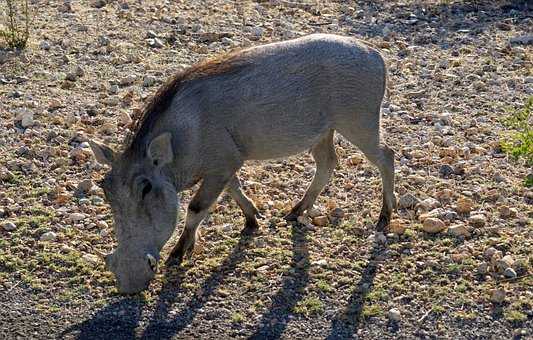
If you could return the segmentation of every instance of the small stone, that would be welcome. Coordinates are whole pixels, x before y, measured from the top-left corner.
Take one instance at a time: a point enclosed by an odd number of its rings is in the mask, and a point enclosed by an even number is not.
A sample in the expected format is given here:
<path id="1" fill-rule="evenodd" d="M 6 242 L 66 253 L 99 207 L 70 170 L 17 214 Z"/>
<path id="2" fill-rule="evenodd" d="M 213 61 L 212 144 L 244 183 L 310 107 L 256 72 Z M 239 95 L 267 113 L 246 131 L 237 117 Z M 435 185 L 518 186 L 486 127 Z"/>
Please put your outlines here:
<path id="1" fill-rule="evenodd" d="M 90 3 L 92 7 L 97 8 L 101 8 L 107 5 L 107 0 L 92 0 Z"/>
<path id="2" fill-rule="evenodd" d="M 440 175 L 444 178 L 446 178 L 455 173 L 455 171 L 453 167 L 447 164 L 442 164 L 439 169 L 439 171 Z"/>
<path id="3" fill-rule="evenodd" d="M 520 36 L 511 38 L 510 41 L 511 44 L 518 44 L 529 45 L 533 45 L 533 35 L 523 35 L 525 36 Z"/>
<path id="4" fill-rule="evenodd" d="M 12 222 L 7 222 L 3 224 L 3 229 L 6 231 L 12 231 L 16 229 L 18 227 Z"/>
<path id="5" fill-rule="evenodd" d="M 109 235 L 109 231 L 105 229 L 101 229 L 99 233 L 100 237 L 105 237 Z"/>
<path id="6" fill-rule="evenodd" d="M 433 210 L 438 207 L 441 206 L 441 203 L 437 200 L 431 197 L 421 201 L 419 204 L 419 206 L 422 210 L 427 211 Z"/>
<path id="7" fill-rule="evenodd" d="M 393 234 L 401 235 L 405 232 L 406 228 L 406 227 L 402 220 L 395 219 L 390 222 L 389 228 L 390 232 L 395 233 Z"/>
<path id="8" fill-rule="evenodd" d="M 471 199 L 463 197 L 457 201 L 456 210 L 458 213 L 465 214 L 469 213 L 472 211 L 474 204 L 474 203 Z"/>
<path id="9" fill-rule="evenodd" d="M 147 30 L 147 34 L 146 37 L 149 38 L 156 38 L 158 37 L 157 33 L 153 32 L 155 31 L 150 30 L 148 32 Z"/>
<path id="10" fill-rule="evenodd" d="M 77 222 L 82 220 L 86 218 L 86 215 L 82 213 L 71 213 L 68 218 L 69 218 L 69 220 L 73 222 Z"/>
<path id="11" fill-rule="evenodd" d="M 510 208 L 507 206 L 503 206 L 499 209 L 500 217 L 505 219 L 510 218 L 516 218 L 518 213 L 519 212 L 515 209 L 517 208 Z"/>
<path id="12" fill-rule="evenodd" d="M 94 184 L 91 179 L 85 179 L 78 184 L 77 189 L 76 191 L 79 193 L 83 193 L 83 194 L 87 193 L 93 188 Z"/>
<path id="13" fill-rule="evenodd" d="M 46 50 L 46 51 L 50 50 L 51 45 L 50 44 L 48 41 L 45 40 L 41 42 L 39 46 L 42 50 Z"/>
<path id="14" fill-rule="evenodd" d="M 364 159 L 363 158 L 363 157 L 358 154 L 354 154 L 348 158 L 348 163 L 351 165 L 356 166 L 362 163 Z"/>
<path id="15" fill-rule="evenodd" d="M 497 250 L 492 256 L 490 259 L 491 265 L 496 267 L 497 268 L 501 268 L 501 270 L 503 270 L 507 267 L 504 265 L 500 262 L 503 256 L 503 254 L 501 251 Z"/>
<path id="16" fill-rule="evenodd" d="M 61 252 L 64 253 L 69 253 L 74 251 L 75 250 L 71 247 L 67 245 L 62 245 L 60 249 Z"/>
<path id="17" fill-rule="evenodd" d="M 327 260 L 323 259 L 322 259 L 320 260 L 319 260 L 312 262 L 312 265 L 318 266 L 324 268 L 325 266 L 326 268 L 328 264 Z"/>
<path id="18" fill-rule="evenodd" d="M 251 35 L 250 39 L 253 40 L 259 40 L 262 36 L 264 32 L 264 29 L 260 27 L 255 27 L 251 29 Z"/>
<path id="19" fill-rule="evenodd" d="M 506 268 L 504 272 L 504 276 L 508 278 L 513 279 L 517 277 L 517 273 L 516 272 L 513 268 Z"/>
<path id="20" fill-rule="evenodd" d="M 466 226 L 462 224 L 460 224 L 451 226 L 448 228 L 448 232 L 450 235 L 457 236 L 469 237 L 470 236 L 470 232 Z"/>
<path id="21" fill-rule="evenodd" d="M 110 96 L 112 97 L 108 97 L 102 100 L 103 103 L 108 106 L 115 106 L 119 105 L 120 101 L 120 99 L 116 96 Z"/>
<path id="22" fill-rule="evenodd" d="M 458 219 L 459 217 L 457 212 L 449 210 L 448 210 L 444 212 L 443 217 L 445 220 L 452 221 L 452 222 Z"/>
<path id="23" fill-rule="evenodd" d="M 34 116 L 32 112 L 27 110 L 25 110 L 16 116 L 15 121 L 20 121 L 20 125 L 24 128 L 27 128 L 34 125 Z"/>
<path id="24" fill-rule="evenodd" d="M 75 81 L 77 80 L 77 76 L 76 73 L 72 72 L 68 72 L 66 75 L 65 79 L 69 81 Z"/>
<path id="25" fill-rule="evenodd" d="M 63 106 L 60 100 L 56 98 L 51 98 L 49 102 L 48 109 L 51 111 L 55 110 Z"/>
<path id="26" fill-rule="evenodd" d="M 102 47 L 105 46 L 109 46 L 110 44 L 110 40 L 107 36 L 103 35 L 99 35 L 101 36 L 98 36 L 98 45 Z"/>
<path id="27" fill-rule="evenodd" d="M 132 84 L 136 81 L 136 76 L 134 75 L 129 75 L 120 79 L 120 85 L 123 86 L 128 86 Z"/>
<path id="28" fill-rule="evenodd" d="M 329 220 L 327 216 L 316 216 L 318 217 L 314 217 L 312 221 L 313 221 L 313 224 L 319 226 L 323 226 L 327 225 L 327 224 Z"/>
<path id="29" fill-rule="evenodd" d="M 496 261 L 496 264 L 499 270 L 500 271 L 504 271 L 509 268 L 512 268 L 515 262 L 512 256 L 511 255 L 507 255 Z"/>
<path id="30" fill-rule="evenodd" d="M 472 215 L 468 220 L 469 224 L 470 224 L 475 227 L 482 227 L 486 225 L 487 220 L 485 216 L 480 214 L 476 214 L 478 215 Z"/>
<path id="31" fill-rule="evenodd" d="M 128 126 L 132 124 L 132 119 L 129 114 L 125 111 L 122 111 L 119 116 L 119 122 L 124 126 Z"/>
<path id="32" fill-rule="evenodd" d="M 387 241 L 387 239 L 383 232 L 377 232 L 374 237 L 375 241 L 379 244 L 385 244 Z"/>
<path id="33" fill-rule="evenodd" d="M 97 227 L 102 228 L 108 229 L 107 228 L 109 227 L 107 222 L 102 220 L 98 220 L 96 223 Z"/>
<path id="34" fill-rule="evenodd" d="M 330 216 L 333 220 L 338 219 L 336 220 L 343 218 L 345 215 L 344 211 L 341 208 L 337 207 L 332 210 L 331 210 L 329 214 Z"/>
<path id="35" fill-rule="evenodd" d="M 80 66 L 79 65 L 77 66 L 76 67 L 73 72 L 74 72 L 77 77 L 83 77 L 85 73 L 84 69 Z"/>
<path id="36" fill-rule="evenodd" d="M 392 321 L 397 322 L 401 320 L 401 313 L 398 309 L 394 308 L 393 308 L 389 310 L 388 315 L 389 319 Z"/>
<path id="37" fill-rule="evenodd" d="M 487 274 L 489 270 L 489 264 L 486 262 L 482 262 L 477 268 L 477 270 L 478 274 L 483 276 Z"/>
<path id="38" fill-rule="evenodd" d="M 497 251 L 498 253 L 498 250 L 497 249 L 493 247 L 490 247 L 485 250 L 484 255 L 485 259 L 490 260 Z"/>
<path id="39" fill-rule="evenodd" d="M 100 206 L 104 204 L 104 202 L 103 198 L 102 198 L 98 196 L 93 196 L 92 198 L 91 196 L 91 201 L 93 205 Z"/>
<path id="40" fill-rule="evenodd" d="M 503 302 L 504 302 L 506 295 L 505 291 L 501 289 L 495 289 L 491 291 L 491 296 L 490 298 L 493 303 L 499 304 Z"/>
<path id="41" fill-rule="evenodd" d="M 312 208 L 308 210 L 307 213 L 308 216 L 313 219 L 314 218 L 322 215 L 322 214 L 318 209 Z"/>
<path id="42" fill-rule="evenodd" d="M 111 94 L 117 94 L 119 90 L 119 86 L 115 84 L 111 85 L 108 89 L 108 92 Z"/>
<path id="43" fill-rule="evenodd" d="M 46 232 L 40 236 L 40 241 L 52 241 L 56 239 L 57 238 L 57 234 L 51 231 L 47 232 Z"/>
<path id="44" fill-rule="evenodd" d="M 438 233 L 442 231 L 446 228 L 446 226 L 443 221 L 437 218 L 428 218 L 424 220 L 423 225 L 423 229 L 425 232 L 432 233 Z"/>
<path id="45" fill-rule="evenodd" d="M 409 193 L 406 193 L 400 197 L 398 203 L 398 207 L 401 209 L 408 209 L 413 208 L 419 203 L 419 199 L 417 198 L 413 195 Z"/>
<path id="46" fill-rule="evenodd" d="M 86 262 L 91 265 L 95 265 L 98 264 L 99 260 L 99 258 L 97 255 L 89 254 L 84 254 L 82 257 L 82 259 Z"/>
<path id="47" fill-rule="evenodd" d="M 151 47 L 156 48 L 160 48 L 164 47 L 164 44 L 162 40 L 158 38 L 154 38 L 150 39 L 147 39 L 148 45 Z"/>
<path id="48" fill-rule="evenodd" d="M 144 87 L 148 87 L 153 86 L 156 82 L 156 78 L 152 76 L 145 76 L 143 81 L 143 85 Z"/>

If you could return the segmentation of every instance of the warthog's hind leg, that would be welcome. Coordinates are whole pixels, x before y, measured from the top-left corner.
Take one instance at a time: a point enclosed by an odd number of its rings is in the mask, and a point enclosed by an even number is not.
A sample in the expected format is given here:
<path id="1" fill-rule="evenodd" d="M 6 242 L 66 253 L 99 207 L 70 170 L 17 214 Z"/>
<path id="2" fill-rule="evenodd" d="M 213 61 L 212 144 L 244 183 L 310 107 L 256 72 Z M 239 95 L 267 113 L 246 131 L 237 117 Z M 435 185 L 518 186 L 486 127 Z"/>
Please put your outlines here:
<path id="1" fill-rule="evenodd" d="M 388 226 L 391 219 L 392 213 L 396 208 L 396 200 L 394 192 L 394 151 L 387 146 L 380 144 L 379 121 L 376 121 L 373 127 L 369 124 L 364 132 L 359 126 L 347 126 L 339 127 L 339 132 L 362 151 L 370 162 L 374 164 L 379 169 L 382 180 L 383 192 L 383 203 L 378 222 L 376 227 L 378 231 L 383 231 Z"/>
<path id="2" fill-rule="evenodd" d="M 242 232 L 248 233 L 252 233 L 256 231 L 259 227 L 259 225 L 256 217 L 262 218 L 262 216 L 257 208 L 251 200 L 246 196 L 242 190 L 240 181 L 236 175 L 234 175 L 228 184 L 227 191 L 236 202 L 243 212 L 245 216 L 246 220 L 246 224 L 245 228 Z"/>
<path id="3" fill-rule="evenodd" d="M 291 210 L 289 214 L 284 217 L 288 220 L 295 220 L 307 210 L 311 208 L 315 202 L 318 196 L 330 179 L 337 164 L 337 158 L 333 142 L 334 131 L 330 130 L 312 149 L 311 152 L 316 164 L 316 172 L 313 179 L 304 196 Z"/>

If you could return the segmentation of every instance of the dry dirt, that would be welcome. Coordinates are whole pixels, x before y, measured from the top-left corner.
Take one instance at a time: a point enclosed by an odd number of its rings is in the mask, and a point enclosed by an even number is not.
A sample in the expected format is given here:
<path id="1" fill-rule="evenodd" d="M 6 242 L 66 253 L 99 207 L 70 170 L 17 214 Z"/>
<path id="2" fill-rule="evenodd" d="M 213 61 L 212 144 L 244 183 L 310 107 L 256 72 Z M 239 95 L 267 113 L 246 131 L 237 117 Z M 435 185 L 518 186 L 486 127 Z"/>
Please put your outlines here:
<path id="1" fill-rule="evenodd" d="M 523 106 L 533 91 L 531 38 L 533 24 L 532 9 L 525 1 L 158 1 L 75 1 L 30 1 L 35 14 L 29 45 L 23 53 L 0 52 L 0 339 L 33 338 L 127 339 L 132 338 L 365 338 L 507 338 L 532 336 L 532 190 L 523 184 L 530 170 L 523 161 L 510 159 L 498 145 L 505 128 L 501 120 Z M 240 47 L 287 39 L 314 32 L 325 32 L 356 36 L 380 47 L 390 66 L 390 92 L 383 108 L 384 140 L 396 151 L 397 192 L 401 205 L 389 234 L 375 234 L 374 227 L 381 203 L 379 174 L 354 147 L 338 136 L 335 144 L 341 160 L 334 177 L 317 202 L 315 215 L 330 216 L 342 210 L 344 217 L 316 226 L 308 217 L 288 226 L 281 217 L 303 193 L 315 169 L 310 155 L 246 166 L 240 173 L 247 193 L 255 200 L 265 216 L 258 236 L 240 237 L 244 219 L 235 204 L 224 194 L 203 226 L 203 237 L 193 258 L 180 267 L 162 267 L 148 291 L 133 297 L 118 296 L 98 254 L 112 251 L 115 242 L 110 211 L 96 183 L 106 170 L 95 163 L 85 141 L 93 137 L 116 146 L 122 141 L 129 116 L 155 92 L 160 83 L 177 70 L 205 58 Z M 169 243 L 174 244 L 182 223 Z"/>

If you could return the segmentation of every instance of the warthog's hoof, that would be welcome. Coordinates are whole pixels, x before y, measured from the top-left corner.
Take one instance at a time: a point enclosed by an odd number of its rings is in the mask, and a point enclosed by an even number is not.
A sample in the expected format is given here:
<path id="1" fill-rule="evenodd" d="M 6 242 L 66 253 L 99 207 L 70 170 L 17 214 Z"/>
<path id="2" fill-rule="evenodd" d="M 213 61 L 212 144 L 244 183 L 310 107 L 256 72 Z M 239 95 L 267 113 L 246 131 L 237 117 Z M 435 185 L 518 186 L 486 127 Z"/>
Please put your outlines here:
<path id="1" fill-rule="evenodd" d="M 288 213 L 288 214 L 284 216 L 284 219 L 289 222 L 297 221 L 297 220 L 299 216 L 299 215 L 293 212 L 292 212 Z"/>
<path id="2" fill-rule="evenodd" d="M 166 262 L 167 265 L 180 265 L 183 261 L 184 258 L 191 258 L 194 250 L 194 243 L 192 243 L 188 246 L 184 246 L 183 242 L 178 242 L 178 243 L 171 252 Z"/>
<path id="3" fill-rule="evenodd" d="M 250 235 L 254 234 L 258 231 L 260 226 L 259 225 L 259 224 L 256 218 L 252 219 L 246 220 L 245 228 L 242 230 L 241 234 L 246 235 Z"/>
<path id="4" fill-rule="evenodd" d="M 388 227 L 390 223 L 391 218 L 390 214 L 381 214 L 378 221 L 376 226 L 376 230 L 379 232 L 384 232 L 388 230 Z"/>

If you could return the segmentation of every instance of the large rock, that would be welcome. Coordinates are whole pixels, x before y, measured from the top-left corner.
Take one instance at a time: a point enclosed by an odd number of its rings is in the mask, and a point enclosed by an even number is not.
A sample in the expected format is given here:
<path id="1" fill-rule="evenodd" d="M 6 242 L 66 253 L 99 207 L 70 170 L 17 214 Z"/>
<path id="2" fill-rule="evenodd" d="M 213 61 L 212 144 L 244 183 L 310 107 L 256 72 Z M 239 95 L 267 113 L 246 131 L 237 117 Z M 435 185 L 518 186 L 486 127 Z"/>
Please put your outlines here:
<path id="1" fill-rule="evenodd" d="M 425 219 L 422 226 L 424 231 L 432 234 L 437 233 L 438 233 L 442 231 L 447 228 L 446 227 L 445 223 L 441 220 L 437 218 L 429 218 Z"/>
<path id="2" fill-rule="evenodd" d="M 457 236 L 469 237 L 471 235 L 469 230 L 467 226 L 463 224 L 456 224 L 458 225 L 453 225 L 448 228 L 448 232 L 450 235 Z"/>
<path id="3" fill-rule="evenodd" d="M 46 232 L 40 236 L 40 241 L 53 241 L 57 238 L 57 234 L 52 231 L 48 231 L 50 232 Z"/>
<path id="4" fill-rule="evenodd" d="M 487 220 L 485 216 L 480 214 L 475 214 L 477 215 L 472 215 L 468 220 L 469 224 L 475 227 L 482 227 L 486 225 Z"/>
<path id="5" fill-rule="evenodd" d="M 323 216 L 317 216 L 312 219 L 314 225 L 321 226 L 326 226 L 329 220 L 327 216 L 321 215 Z"/>
<path id="6" fill-rule="evenodd" d="M 16 229 L 18 227 L 12 222 L 7 222 L 3 224 L 3 229 L 6 231 L 12 231 Z"/>

